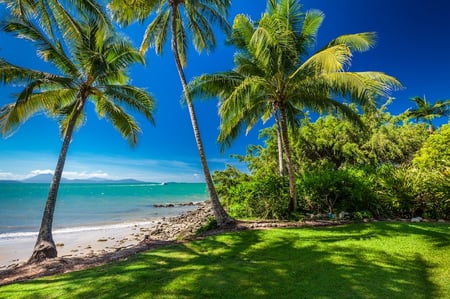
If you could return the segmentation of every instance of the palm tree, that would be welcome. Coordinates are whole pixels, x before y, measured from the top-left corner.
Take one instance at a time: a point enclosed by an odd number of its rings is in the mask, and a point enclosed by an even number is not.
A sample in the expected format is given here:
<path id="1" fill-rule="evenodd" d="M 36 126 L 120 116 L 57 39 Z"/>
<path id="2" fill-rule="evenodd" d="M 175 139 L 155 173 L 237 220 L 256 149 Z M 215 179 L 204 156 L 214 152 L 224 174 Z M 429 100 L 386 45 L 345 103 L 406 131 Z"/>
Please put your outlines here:
<path id="1" fill-rule="evenodd" d="M 231 41 L 238 49 L 235 58 L 235 69 L 231 71 L 200 76 L 190 83 L 191 96 L 219 96 L 221 102 L 219 112 L 222 120 L 219 141 L 229 143 L 237 136 L 243 126 L 247 126 L 248 131 L 259 117 L 266 121 L 272 115 L 279 130 L 289 178 L 290 199 L 289 210 L 293 212 L 297 209 L 295 178 L 288 135 L 288 123 L 295 124 L 296 118 L 305 108 L 318 112 L 327 111 L 339 111 L 348 118 L 360 123 L 358 115 L 351 109 L 334 98 L 337 97 L 346 98 L 359 104 L 364 104 L 368 97 L 375 94 L 385 96 L 392 88 L 400 87 L 400 83 L 394 78 L 378 72 L 350 72 L 344 71 L 351 61 L 352 51 L 366 51 L 374 44 L 375 33 L 361 33 L 340 36 L 312 55 L 308 57 L 308 53 L 315 43 L 317 32 L 325 16 L 320 11 L 314 10 L 303 13 L 301 5 L 295 0 L 269 0 L 267 11 L 258 22 L 254 22 L 244 15 L 235 16 Z"/>
<path id="2" fill-rule="evenodd" d="M 226 19 L 227 12 L 232 0 L 131 0 L 112 0 L 109 5 L 113 18 L 126 25 L 135 20 L 142 22 L 154 13 L 156 15 L 152 22 L 147 26 L 141 46 L 141 50 L 144 54 L 150 47 L 154 47 L 157 54 L 162 54 L 164 45 L 170 32 L 171 36 L 171 47 L 188 109 L 195 138 L 213 210 L 218 226 L 222 226 L 233 222 L 221 205 L 216 191 L 213 182 L 207 162 L 194 107 L 189 94 L 187 81 L 183 69 L 187 61 L 186 53 L 189 39 L 191 39 L 195 49 L 199 52 L 204 50 L 209 51 L 215 47 L 216 43 L 213 31 L 213 25 L 217 24 L 225 31 L 229 31 L 229 25 Z"/>
<path id="3" fill-rule="evenodd" d="M 428 102 L 425 97 L 423 98 L 417 96 L 411 99 L 411 100 L 415 102 L 417 108 L 413 109 L 409 109 L 405 112 L 407 117 L 415 118 L 416 121 L 423 120 L 429 125 L 429 132 L 433 133 L 435 129 L 432 122 L 434 118 L 436 118 L 450 115 L 450 100 L 443 101 L 439 100 L 432 105 Z"/>
<path id="4" fill-rule="evenodd" d="M 15 102 L 3 106 L 0 110 L 0 130 L 3 135 L 10 133 L 33 115 L 42 111 L 59 120 L 63 141 L 48 195 L 37 240 L 32 255 L 29 260 L 30 263 L 56 257 L 57 251 L 52 235 L 52 224 L 58 191 L 70 142 L 75 129 L 83 124 L 86 102 L 92 101 L 99 116 L 106 117 L 128 142 L 132 145 L 136 144 L 140 128 L 134 119 L 124 108 L 128 107 L 142 114 L 153 123 L 152 111 L 154 107 L 153 98 L 144 90 L 128 84 L 127 68 L 132 64 L 145 62 L 141 54 L 123 37 L 98 26 L 98 22 L 87 18 L 74 19 L 70 15 L 66 15 L 70 23 L 65 34 L 56 39 L 44 29 L 36 24 L 36 20 L 30 18 L 30 14 L 8 20 L 3 29 L 7 32 L 11 32 L 16 36 L 30 40 L 37 49 L 38 55 L 51 65 L 54 69 L 58 70 L 58 74 L 35 70 L 11 64 L 0 58 L 0 79 L 3 84 L 14 84 L 24 86 Z"/>

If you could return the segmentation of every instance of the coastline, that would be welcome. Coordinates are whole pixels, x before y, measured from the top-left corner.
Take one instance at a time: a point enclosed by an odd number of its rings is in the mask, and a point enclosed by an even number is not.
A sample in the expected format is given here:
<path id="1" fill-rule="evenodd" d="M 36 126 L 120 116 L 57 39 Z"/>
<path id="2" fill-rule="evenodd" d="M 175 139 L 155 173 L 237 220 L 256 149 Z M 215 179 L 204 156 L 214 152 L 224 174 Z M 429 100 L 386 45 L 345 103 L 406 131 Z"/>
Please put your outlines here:
<path id="1" fill-rule="evenodd" d="M 175 219 L 206 204 L 203 202 L 189 202 L 185 203 L 154 204 L 155 208 L 168 208 L 172 210 L 167 216 L 154 217 L 150 220 L 107 224 L 100 225 L 62 228 L 53 230 L 53 238 L 57 247 L 58 257 L 65 258 L 79 257 L 80 258 L 97 256 L 114 252 L 131 247 L 136 246 L 140 242 L 158 225 L 160 225 L 167 220 Z M 17 267 L 24 265 L 31 256 L 38 234 L 37 232 L 0 233 L 0 271 Z"/>
<path id="2" fill-rule="evenodd" d="M 166 217 L 147 223 L 137 223 L 126 226 L 112 226 L 102 229 L 68 233 L 54 234 L 55 244 L 64 243 L 64 246 L 57 246 L 58 257 L 40 263 L 28 265 L 26 261 L 31 255 L 34 246 L 35 238 L 23 239 L 23 242 L 14 242 L 13 247 L 4 248 L 1 246 L 0 256 L 2 260 L 13 261 L 0 269 L 0 286 L 14 282 L 23 281 L 44 275 L 48 275 L 83 269 L 101 265 L 114 260 L 122 259 L 142 251 L 195 237 L 197 230 L 207 223 L 213 214 L 209 202 L 203 202 L 196 205 L 195 209 L 185 212 L 178 216 Z"/>
<path id="3" fill-rule="evenodd" d="M 137 244 L 144 239 L 145 234 L 154 227 L 157 223 L 162 221 L 164 217 L 148 222 L 127 223 L 116 225 L 108 225 L 82 229 L 72 231 L 70 229 L 54 231 L 53 235 L 54 241 L 57 246 L 58 257 L 68 258 L 73 257 L 88 257 L 117 251 Z M 16 267 L 24 264 L 31 255 L 37 238 L 37 233 L 22 237 L 18 237 L 11 239 L 0 239 L 0 270 Z"/>

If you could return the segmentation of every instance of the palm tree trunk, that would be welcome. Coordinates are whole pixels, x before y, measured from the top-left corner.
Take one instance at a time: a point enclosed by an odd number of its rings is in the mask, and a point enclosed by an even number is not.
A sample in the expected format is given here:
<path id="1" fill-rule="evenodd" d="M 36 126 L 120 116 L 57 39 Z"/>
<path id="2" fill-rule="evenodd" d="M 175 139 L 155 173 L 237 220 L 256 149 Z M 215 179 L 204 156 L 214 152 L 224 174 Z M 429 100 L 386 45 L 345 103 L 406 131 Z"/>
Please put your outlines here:
<path id="1" fill-rule="evenodd" d="M 278 114 L 277 111 L 276 106 L 277 105 L 273 104 L 273 112 L 276 128 L 277 139 L 278 153 L 279 174 L 280 176 L 284 176 L 284 168 L 283 151 L 282 138 L 281 131 Z"/>
<path id="2" fill-rule="evenodd" d="M 176 38 L 177 34 L 176 29 L 176 20 L 175 13 L 178 9 L 176 5 L 173 5 L 173 9 L 171 22 L 172 38 L 172 49 L 179 77 L 182 85 L 188 108 L 192 126 L 204 174 L 213 211 L 217 224 L 219 227 L 234 223 L 234 221 L 226 212 L 221 204 L 214 185 L 207 162 L 199 129 L 196 115 L 193 104 L 190 97 L 188 86 L 178 52 L 178 46 Z"/>
<path id="3" fill-rule="evenodd" d="M 279 109 L 280 113 L 280 119 L 282 138 L 285 155 L 287 164 L 287 168 L 289 181 L 289 194 L 290 192 L 289 211 L 292 212 L 296 212 L 297 208 L 296 187 L 295 179 L 295 175 L 292 162 L 290 150 L 290 146 L 288 136 L 287 127 L 287 123 L 285 109 L 284 105 L 280 105 Z"/>
<path id="4" fill-rule="evenodd" d="M 65 134 L 54 174 L 52 180 L 45 207 L 37 240 L 35 244 L 33 252 L 28 262 L 29 264 L 40 262 L 44 260 L 57 257 L 57 250 L 52 235 L 52 227 L 58 192 L 67 154 L 69 146 L 71 141 L 77 118 L 78 118 L 84 106 L 84 101 L 82 101 L 70 121 Z"/>

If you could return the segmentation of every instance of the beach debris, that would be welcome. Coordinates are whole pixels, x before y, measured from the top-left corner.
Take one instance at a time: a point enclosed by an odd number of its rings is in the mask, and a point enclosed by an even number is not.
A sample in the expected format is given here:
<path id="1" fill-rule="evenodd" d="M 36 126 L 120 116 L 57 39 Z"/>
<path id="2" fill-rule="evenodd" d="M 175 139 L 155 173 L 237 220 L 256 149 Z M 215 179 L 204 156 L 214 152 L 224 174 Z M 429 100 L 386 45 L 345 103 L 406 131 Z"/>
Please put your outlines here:
<path id="1" fill-rule="evenodd" d="M 109 240 L 106 238 L 101 238 L 96 241 L 98 242 L 105 242 Z"/>
<path id="2" fill-rule="evenodd" d="M 64 243 L 56 243 L 56 246 L 59 247 L 63 247 L 64 245 Z"/>

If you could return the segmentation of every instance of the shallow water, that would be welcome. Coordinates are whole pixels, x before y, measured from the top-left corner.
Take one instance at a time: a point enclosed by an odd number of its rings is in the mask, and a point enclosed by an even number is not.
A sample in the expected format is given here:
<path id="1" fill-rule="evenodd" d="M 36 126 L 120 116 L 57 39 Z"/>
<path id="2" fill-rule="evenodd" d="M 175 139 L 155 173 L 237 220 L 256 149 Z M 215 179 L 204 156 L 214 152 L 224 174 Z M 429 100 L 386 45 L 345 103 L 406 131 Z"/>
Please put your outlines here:
<path id="1" fill-rule="evenodd" d="M 170 183 L 165 185 L 157 184 L 146 184 L 62 184 L 59 191 L 53 225 L 55 232 L 92 230 L 99 227 L 151 221 L 163 217 L 173 216 L 194 208 L 190 206 L 183 206 L 155 208 L 155 204 L 200 202 L 207 199 L 206 185 L 202 183 Z M 0 183 L 0 239 L 8 239 L 35 235 L 39 227 L 49 187 L 50 184 Z"/>

